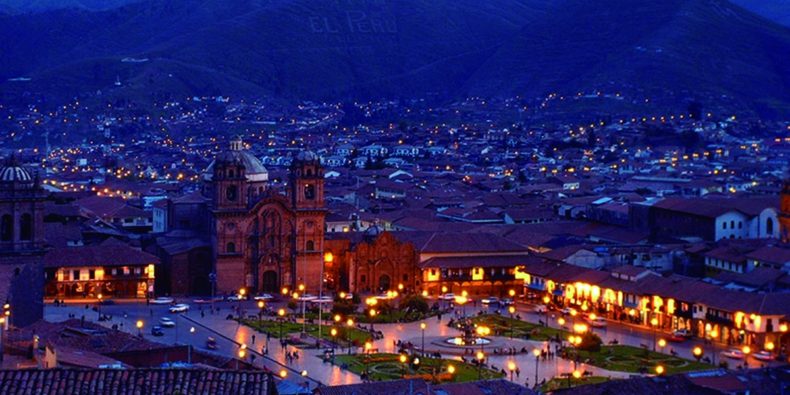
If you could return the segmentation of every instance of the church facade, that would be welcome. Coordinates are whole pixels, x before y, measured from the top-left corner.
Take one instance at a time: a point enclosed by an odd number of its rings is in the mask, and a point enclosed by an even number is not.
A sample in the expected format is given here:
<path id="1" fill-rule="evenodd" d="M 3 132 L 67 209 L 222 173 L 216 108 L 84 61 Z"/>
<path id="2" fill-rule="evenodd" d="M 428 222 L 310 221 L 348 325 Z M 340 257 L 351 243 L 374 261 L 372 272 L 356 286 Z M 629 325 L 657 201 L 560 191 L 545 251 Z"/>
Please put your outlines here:
<path id="1" fill-rule="evenodd" d="M 215 291 L 221 293 L 234 292 L 244 287 L 248 292 L 278 292 L 282 287 L 294 288 L 301 284 L 306 286 L 307 292 L 318 293 L 324 257 L 325 204 L 324 199 L 324 171 L 318 156 L 310 151 L 300 152 L 294 159 L 289 169 L 289 179 L 285 190 L 270 188 L 267 171 L 258 159 L 245 150 L 241 139 L 232 140 L 229 150 L 220 153 L 204 174 L 203 194 L 209 200 L 211 245 L 213 252 Z"/>

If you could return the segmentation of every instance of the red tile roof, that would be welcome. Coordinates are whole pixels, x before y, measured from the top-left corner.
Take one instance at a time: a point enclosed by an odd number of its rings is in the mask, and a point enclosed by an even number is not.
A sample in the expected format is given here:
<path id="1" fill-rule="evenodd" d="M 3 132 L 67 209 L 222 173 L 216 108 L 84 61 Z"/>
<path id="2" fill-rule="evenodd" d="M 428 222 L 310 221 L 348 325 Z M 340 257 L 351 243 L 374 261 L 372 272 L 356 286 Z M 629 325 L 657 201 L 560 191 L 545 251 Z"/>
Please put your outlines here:
<path id="1" fill-rule="evenodd" d="M 265 372 L 194 369 L 56 369 L 0 370 L 0 387 L 3 394 L 69 395 L 86 394 L 103 395 L 174 394 L 178 393 L 189 394 L 248 394 L 263 395 L 275 393 L 271 376 Z"/>
<path id="2" fill-rule="evenodd" d="M 152 264 L 159 264 L 159 258 L 153 255 L 133 248 L 127 245 L 120 243 L 105 244 L 88 246 L 58 248 L 48 251 L 44 258 L 44 263 L 45 267 L 51 268 L 77 266 L 136 266 Z"/>

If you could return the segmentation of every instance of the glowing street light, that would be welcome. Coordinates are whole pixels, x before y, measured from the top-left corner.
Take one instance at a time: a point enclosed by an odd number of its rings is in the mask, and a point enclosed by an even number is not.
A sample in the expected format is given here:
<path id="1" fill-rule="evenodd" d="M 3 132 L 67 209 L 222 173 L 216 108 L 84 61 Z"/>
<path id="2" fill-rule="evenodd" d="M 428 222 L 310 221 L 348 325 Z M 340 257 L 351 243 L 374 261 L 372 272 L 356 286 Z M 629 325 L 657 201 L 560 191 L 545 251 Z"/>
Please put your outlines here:
<path id="1" fill-rule="evenodd" d="M 421 322 L 420 324 L 421 334 L 421 355 L 425 355 L 425 330 L 427 326 L 425 322 Z"/>
<path id="2" fill-rule="evenodd" d="M 144 325 L 144 323 L 142 320 L 138 320 L 136 323 L 136 326 L 138 330 L 138 336 L 142 336 L 142 329 Z"/>
<path id="3" fill-rule="evenodd" d="M 511 361 L 509 361 L 508 364 L 508 370 L 510 373 L 510 380 L 513 381 L 513 376 L 516 369 L 516 365 L 515 362 Z"/>
<path id="4" fill-rule="evenodd" d="M 665 370 L 664 366 L 660 365 L 658 365 L 655 367 L 655 371 L 657 375 L 662 375 L 665 371 Z"/>

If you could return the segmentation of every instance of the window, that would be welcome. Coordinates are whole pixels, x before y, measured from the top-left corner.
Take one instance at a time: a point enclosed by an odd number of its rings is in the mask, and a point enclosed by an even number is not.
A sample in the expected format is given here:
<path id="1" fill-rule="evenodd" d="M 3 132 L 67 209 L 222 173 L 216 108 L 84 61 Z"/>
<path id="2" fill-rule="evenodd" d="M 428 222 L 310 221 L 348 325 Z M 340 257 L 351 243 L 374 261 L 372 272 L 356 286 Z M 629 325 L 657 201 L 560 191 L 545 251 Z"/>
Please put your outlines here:
<path id="1" fill-rule="evenodd" d="M 309 251 L 314 251 L 315 249 L 314 241 L 310 240 L 309 239 L 306 243 L 306 250 Z"/>
<path id="2" fill-rule="evenodd" d="M 315 186 L 311 184 L 306 184 L 304 188 L 304 195 L 305 199 L 309 200 L 313 200 L 315 197 Z"/>
<path id="3" fill-rule="evenodd" d="M 78 270 L 73 270 L 72 273 L 72 280 L 79 280 L 80 278 L 80 271 Z"/>
<path id="4" fill-rule="evenodd" d="M 235 185 L 231 185 L 226 188 L 226 196 L 227 200 L 231 201 L 235 201 L 237 197 L 237 188 Z"/>
<path id="5" fill-rule="evenodd" d="M 727 229 L 727 225 L 726 221 L 722 223 L 722 229 L 726 229 L 725 230 Z"/>
<path id="6" fill-rule="evenodd" d="M 20 221 L 20 240 L 24 241 L 28 241 L 32 240 L 32 218 L 31 214 L 26 213 L 21 216 Z"/>
<path id="7" fill-rule="evenodd" d="M 228 172 L 228 178 L 233 178 L 235 177 L 235 173 L 233 169 L 229 169 Z"/>
<path id="8" fill-rule="evenodd" d="M 234 253 L 236 252 L 236 248 L 235 243 L 231 242 L 228 242 L 226 246 L 226 252 L 229 253 Z"/>
<path id="9" fill-rule="evenodd" d="M 730 222 L 730 229 L 734 229 L 735 227 L 735 222 L 736 221 L 732 220 Z"/>
<path id="10" fill-rule="evenodd" d="M 366 277 L 365 275 L 361 275 L 360 278 L 360 282 L 363 284 L 367 283 L 366 282 Z"/>
<path id="11" fill-rule="evenodd" d="M 743 225 L 743 223 L 744 222 L 740 221 L 738 223 L 738 229 L 742 229 Z"/>
<path id="12" fill-rule="evenodd" d="M 11 215 L 6 214 L 2 216 L 2 220 L 0 222 L 0 240 L 5 241 L 11 241 L 13 233 L 13 221 Z"/>
<path id="13" fill-rule="evenodd" d="M 773 218 L 767 218 L 766 221 L 766 233 L 770 235 L 772 235 L 774 231 L 774 221 L 771 219 Z"/>
<path id="14" fill-rule="evenodd" d="M 402 281 L 404 282 L 408 282 L 408 274 L 403 274 L 402 277 Z"/>
<path id="15" fill-rule="evenodd" d="M 90 280 L 94 280 L 95 278 L 95 271 L 94 269 L 90 269 L 88 275 L 88 279 Z"/>

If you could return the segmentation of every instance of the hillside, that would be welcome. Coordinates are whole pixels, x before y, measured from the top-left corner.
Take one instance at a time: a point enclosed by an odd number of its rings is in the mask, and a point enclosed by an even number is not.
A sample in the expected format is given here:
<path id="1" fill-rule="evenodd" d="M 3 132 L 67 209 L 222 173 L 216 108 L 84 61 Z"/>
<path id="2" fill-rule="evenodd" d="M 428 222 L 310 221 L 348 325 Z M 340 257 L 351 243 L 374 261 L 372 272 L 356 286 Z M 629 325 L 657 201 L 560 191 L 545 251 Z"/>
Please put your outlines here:
<path id="1" fill-rule="evenodd" d="M 549 3 L 541 0 L 500 0 L 488 2 L 469 0 L 401 0 L 397 2 L 339 2 L 304 0 L 254 0 L 227 2 L 219 0 L 151 0 L 101 11 L 62 9 L 32 14 L 0 16 L 0 82 L 0 90 L 49 90 L 66 93 L 101 89 L 141 95 L 227 94 L 234 95 L 269 94 L 286 98 L 316 98 L 433 96 L 451 99 L 469 94 L 538 96 L 554 91 L 568 93 L 596 89 L 641 91 L 648 95 L 670 91 L 687 95 L 726 96 L 764 113 L 790 113 L 790 45 L 790 29 L 772 23 L 724 0 L 664 0 L 657 2 L 563 0 Z M 6 82 L 10 77 L 32 77 L 30 83 Z M 117 77 L 124 86 L 113 87 Z"/>

